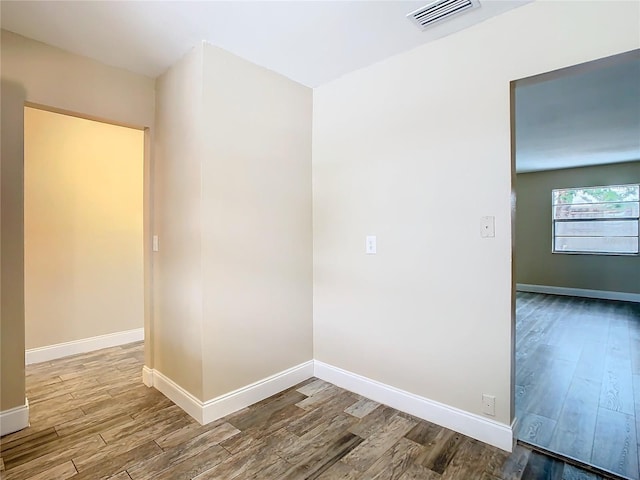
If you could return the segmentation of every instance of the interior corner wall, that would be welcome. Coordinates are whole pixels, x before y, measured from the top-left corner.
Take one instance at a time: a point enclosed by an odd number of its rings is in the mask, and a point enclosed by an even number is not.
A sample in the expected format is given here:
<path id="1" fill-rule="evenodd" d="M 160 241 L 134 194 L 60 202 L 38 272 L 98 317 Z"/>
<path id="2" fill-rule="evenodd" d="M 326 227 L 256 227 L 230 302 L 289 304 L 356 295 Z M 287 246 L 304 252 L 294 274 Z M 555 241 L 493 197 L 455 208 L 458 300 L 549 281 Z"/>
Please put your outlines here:
<path id="1" fill-rule="evenodd" d="M 640 48 L 640 5 L 636 2 L 538 2 L 530 3 L 452 35 L 352 73 L 314 90 L 313 141 L 314 301 L 314 353 L 318 361 L 482 417 L 482 393 L 496 396 L 496 421 L 508 426 L 512 420 L 511 385 L 513 327 L 512 318 L 511 217 L 512 187 L 510 145 L 510 81 Z M 495 216 L 495 238 L 480 238 L 481 216 Z M 377 255 L 365 255 L 365 235 L 377 235 Z"/>
<path id="2" fill-rule="evenodd" d="M 204 293 L 204 329 L 203 346 L 206 399 L 212 399 L 309 361 L 313 358 L 312 341 L 312 261 L 311 152 L 312 90 L 275 73 L 213 46 L 204 44 L 204 85 L 203 118 L 205 146 L 202 167 L 202 266 Z"/>
<path id="3" fill-rule="evenodd" d="M 640 183 L 640 161 L 634 162 L 518 174 L 516 184 L 517 197 L 516 226 L 516 275 L 517 283 L 524 284 L 640 294 L 640 256 L 582 255 L 552 254 L 552 222 L 551 189 L 562 188 Z"/>
<path id="4" fill-rule="evenodd" d="M 24 192 L 25 278 L 25 344 L 27 349 L 42 347 L 143 328 L 143 177 L 144 131 L 31 108 L 25 108 Z"/>
<path id="5" fill-rule="evenodd" d="M 24 245 L 23 230 L 18 224 L 8 227 L 6 223 L 22 217 L 23 173 L 22 137 L 24 102 L 28 102 L 119 123 L 149 128 L 152 136 L 153 129 L 155 102 L 154 83 L 152 79 L 103 64 L 9 32 L 2 30 L 0 44 L 3 116 L 2 121 L 2 149 L 3 188 L 2 199 L 3 245 L 9 241 Z M 10 278 L 15 290 L 12 297 L 16 308 L 11 316 L 2 315 L 2 345 L 8 344 L 13 346 L 2 350 L 2 395 L 24 399 L 24 306 L 18 308 L 17 304 L 23 293 L 22 279 L 24 268 L 23 257 L 13 251 L 11 264 L 7 263 L 3 246 L 2 289 L 6 289 L 2 296 L 3 302 L 7 301 L 6 283 Z M 11 102 L 14 97 L 21 107 L 5 110 L 4 105 Z M 17 169 L 5 177 L 4 169 L 13 166 Z M 6 182 L 11 182 L 10 194 L 5 192 Z M 150 204 L 145 197 L 145 209 L 150 209 Z M 12 355 L 9 360 L 5 360 L 5 355 Z M 145 323 L 149 320 L 145 310 Z M 15 98 L 11 92 L 19 92 Z M 2 404 L 3 409 L 10 408 Z"/>
<path id="6" fill-rule="evenodd" d="M 157 80 L 155 233 L 159 238 L 159 252 L 155 252 L 155 370 L 204 403 L 312 360 L 311 110 L 312 90 L 207 44 L 201 44 Z"/>
<path id="7" fill-rule="evenodd" d="M 202 358 L 203 314 L 201 251 L 202 209 L 202 111 L 202 72 L 203 50 L 200 44 L 156 80 L 156 124 L 157 130 L 154 169 L 155 194 L 154 209 L 154 233 L 159 239 L 159 251 L 154 253 L 154 369 L 199 399 L 203 398 Z"/>

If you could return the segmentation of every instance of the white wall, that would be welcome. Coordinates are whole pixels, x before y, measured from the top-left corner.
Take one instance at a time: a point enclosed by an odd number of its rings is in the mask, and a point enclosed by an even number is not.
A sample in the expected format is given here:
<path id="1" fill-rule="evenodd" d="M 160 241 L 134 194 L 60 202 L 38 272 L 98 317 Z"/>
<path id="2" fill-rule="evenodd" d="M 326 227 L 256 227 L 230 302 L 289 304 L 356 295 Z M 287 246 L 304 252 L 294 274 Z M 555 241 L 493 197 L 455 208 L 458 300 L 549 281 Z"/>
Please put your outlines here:
<path id="1" fill-rule="evenodd" d="M 157 140 L 155 144 L 154 173 L 154 234 L 159 235 L 159 251 L 154 253 L 154 364 L 147 367 L 156 369 L 198 398 L 202 399 L 202 346 L 203 324 L 202 311 L 201 235 L 203 210 L 201 202 L 202 138 L 201 133 L 204 129 L 202 111 L 202 70 L 203 48 L 198 46 L 161 76 L 156 81 L 157 108 L 156 112 Z"/>
<path id="2" fill-rule="evenodd" d="M 312 91 L 281 76 L 206 44 L 199 46 L 157 80 L 156 204 L 156 227 L 161 249 L 155 256 L 155 370 L 203 403 L 312 359 L 311 109 Z M 176 401 L 186 396 L 179 392 Z"/>
<path id="3" fill-rule="evenodd" d="M 202 270 L 204 281 L 204 332 L 205 398 L 212 398 L 252 383 L 312 359 L 312 235 L 311 204 L 311 138 L 312 90 L 218 48 L 204 44 L 204 136 L 206 143 L 202 167 L 203 203 Z"/>
<path id="4" fill-rule="evenodd" d="M 521 7 L 458 33 L 348 75 L 314 91 L 313 142 L 314 288 L 314 354 L 319 361 L 480 416 L 482 392 L 496 396 L 496 421 L 509 425 L 511 421 L 512 318 L 510 104 L 510 81 L 640 47 L 640 4 L 635 2 L 538 2 Z M 496 238 L 480 239 L 480 216 L 495 215 Z M 366 234 L 378 235 L 378 255 L 363 254 Z"/>

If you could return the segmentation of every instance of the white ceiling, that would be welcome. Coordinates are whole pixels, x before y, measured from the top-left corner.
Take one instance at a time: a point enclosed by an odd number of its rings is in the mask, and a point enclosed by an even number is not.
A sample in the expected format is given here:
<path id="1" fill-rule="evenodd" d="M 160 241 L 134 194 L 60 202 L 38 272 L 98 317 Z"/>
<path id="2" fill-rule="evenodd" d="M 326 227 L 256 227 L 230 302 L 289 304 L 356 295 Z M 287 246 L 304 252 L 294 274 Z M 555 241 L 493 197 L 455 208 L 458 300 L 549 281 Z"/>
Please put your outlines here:
<path id="1" fill-rule="evenodd" d="M 640 50 L 632 54 L 624 54 L 618 57 L 625 60 L 609 59 L 605 65 L 596 64 L 591 68 L 577 73 L 571 72 L 549 80 L 536 81 L 528 85 L 526 80 L 516 87 L 516 171 L 523 172 L 617 163 L 640 160 Z"/>
<path id="2" fill-rule="evenodd" d="M 194 1 L 15 1 L 1 0 L 1 28 L 118 67 L 152 77 L 160 75 L 198 43 L 204 40 L 310 87 L 318 86 L 350 72 L 457 31 L 526 3 L 532 0 L 481 0 L 481 7 L 464 12 L 457 17 L 434 25 L 426 31 L 421 31 L 406 18 L 406 14 L 433 1 L 412 1 Z"/>
<path id="3" fill-rule="evenodd" d="M 319 86 L 352 71 L 458 31 L 533 0 L 480 0 L 482 6 L 421 31 L 406 18 L 406 14 L 432 1 L 325 0 L 318 1 L 24 1 L 0 0 L 2 28 L 84 56 L 151 77 L 158 76 L 203 40 L 311 87 Z M 619 162 L 640 159 L 640 61 L 630 64 L 519 86 L 516 92 L 516 169 L 520 172 Z"/>

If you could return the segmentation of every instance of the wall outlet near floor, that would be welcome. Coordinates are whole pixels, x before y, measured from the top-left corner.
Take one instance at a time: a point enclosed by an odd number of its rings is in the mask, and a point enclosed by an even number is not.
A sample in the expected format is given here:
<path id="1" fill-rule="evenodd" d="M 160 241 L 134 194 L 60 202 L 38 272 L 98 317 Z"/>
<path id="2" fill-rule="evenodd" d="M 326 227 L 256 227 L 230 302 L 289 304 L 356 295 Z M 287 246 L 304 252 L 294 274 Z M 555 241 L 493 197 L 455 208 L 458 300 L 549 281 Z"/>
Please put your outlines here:
<path id="1" fill-rule="evenodd" d="M 482 396 L 482 411 L 483 413 L 488 415 L 495 416 L 495 396 L 484 394 Z"/>

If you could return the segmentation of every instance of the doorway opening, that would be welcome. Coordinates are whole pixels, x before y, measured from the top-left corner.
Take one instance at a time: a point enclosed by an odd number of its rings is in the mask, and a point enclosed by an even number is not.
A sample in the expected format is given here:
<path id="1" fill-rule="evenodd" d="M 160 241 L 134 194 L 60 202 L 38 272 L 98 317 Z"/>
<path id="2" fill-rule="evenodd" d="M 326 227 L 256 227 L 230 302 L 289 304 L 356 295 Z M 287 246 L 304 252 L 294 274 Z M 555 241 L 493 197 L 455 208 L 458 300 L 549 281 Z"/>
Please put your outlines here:
<path id="1" fill-rule="evenodd" d="M 601 470 L 632 479 L 639 479 L 640 435 L 640 259 L 638 252 L 638 224 L 640 164 L 640 49 L 611 57 L 512 82 L 512 116 L 515 165 L 514 188 L 517 199 L 515 218 L 515 415 L 518 421 L 515 433 L 518 440 Z"/>
<path id="2" fill-rule="evenodd" d="M 143 340 L 145 312 L 144 194 L 145 130 L 106 123 L 26 105 L 24 112 L 24 193 L 25 285 L 25 347 L 27 364 L 37 363 L 71 355 Z"/>

